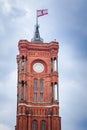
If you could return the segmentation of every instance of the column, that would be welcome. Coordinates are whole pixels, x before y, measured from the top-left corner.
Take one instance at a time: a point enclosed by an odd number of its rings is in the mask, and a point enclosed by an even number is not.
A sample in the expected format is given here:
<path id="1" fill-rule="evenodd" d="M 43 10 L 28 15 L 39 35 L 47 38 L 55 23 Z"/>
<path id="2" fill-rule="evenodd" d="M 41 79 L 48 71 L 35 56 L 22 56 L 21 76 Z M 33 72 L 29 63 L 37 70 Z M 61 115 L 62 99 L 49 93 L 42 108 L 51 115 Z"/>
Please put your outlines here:
<path id="1" fill-rule="evenodd" d="M 51 124 L 50 115 L 48 115 L 48 129 L 46 130 L 51 130 L 51 126 L 50 128 Z"/>

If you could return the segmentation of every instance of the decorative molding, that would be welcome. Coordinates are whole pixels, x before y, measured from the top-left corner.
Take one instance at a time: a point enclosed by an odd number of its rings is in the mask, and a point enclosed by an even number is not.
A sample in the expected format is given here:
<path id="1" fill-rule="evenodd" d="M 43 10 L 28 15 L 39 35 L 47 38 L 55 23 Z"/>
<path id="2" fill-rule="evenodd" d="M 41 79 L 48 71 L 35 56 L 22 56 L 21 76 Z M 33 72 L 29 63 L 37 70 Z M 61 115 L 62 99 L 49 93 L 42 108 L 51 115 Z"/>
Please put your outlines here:
<path id="1" fill-rule="evenodd" d="M 43 52 L 37 51 L 39 52 L 33 51 L 31 52 L 29 52 L 29 56 L 37 56 L 35 57 L 40 56 L 49 57 L 50 55 L 50 53 L 48 52 Z"/>
<path id="2" fill-rule="evenodd" d="M 60 106 L 56 104 L 54 105 L 46 106 L 48 105 L 44 106 L 38 106 L 28 105 L 24 103 L 19 103 L 18 106 L 25 106 L 35 108 L 49 108 L 56 107 Z"/>
<path id="3" fill-rule="evenodd" d="M 32 117 L 36 117 L 34 116 L 41 117 L 50 117 L 51 115 L 32 115 Z M 19 114 L 16 115 L 19 116 L 31 116 L 31 114 L 27 114 L 29 115 L 19 113 Z M 58 115 L 52 115 L 52 116 L 56 117 L 57 116 L 58 118 Z"/>

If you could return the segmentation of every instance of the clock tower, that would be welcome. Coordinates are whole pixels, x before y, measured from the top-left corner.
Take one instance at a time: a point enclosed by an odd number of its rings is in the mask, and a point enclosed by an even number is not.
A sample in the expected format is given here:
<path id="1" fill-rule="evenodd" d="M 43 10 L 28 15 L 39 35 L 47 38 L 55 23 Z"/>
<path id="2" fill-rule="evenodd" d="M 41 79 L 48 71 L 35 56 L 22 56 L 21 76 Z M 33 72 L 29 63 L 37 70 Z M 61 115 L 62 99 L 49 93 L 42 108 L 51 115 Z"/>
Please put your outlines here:
<path id="1" fill-rule="evenodd" d="M 40 36 L 39 31 L 39 27 L 37 24 L 35 28 L 35 32 L 34 36 L 30 42 L 26 40 L 20 40 L 18 44 L 19 52 L 19 53 L 17 56 L 18 71 L 17 94 L 17 113 L 15 130 L 61 130 L 61 119 L 59 115 L 59 86 L 58 77 L 59 79 L 58 70 L 58 57 L 59 43 L 55 41 L 54 41 L 47 43 L 46 42 L 44 43 L 42 38 Z"/>

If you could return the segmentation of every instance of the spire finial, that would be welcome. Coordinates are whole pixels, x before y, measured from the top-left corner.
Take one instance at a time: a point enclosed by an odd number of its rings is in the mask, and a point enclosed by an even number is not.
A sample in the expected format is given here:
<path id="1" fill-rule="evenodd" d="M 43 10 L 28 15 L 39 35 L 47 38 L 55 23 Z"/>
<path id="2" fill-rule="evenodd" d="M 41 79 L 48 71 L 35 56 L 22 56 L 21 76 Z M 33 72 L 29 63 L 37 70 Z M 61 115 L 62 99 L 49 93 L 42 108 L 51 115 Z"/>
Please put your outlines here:
<path id="1" fill-rule="evenodd" d="M 40 36 L 39 30 L 38 19 L 38 15 L 36 10 L 36 21 L 35 30 L 34 37 L 30 40 L 33 42 L 43 42 L 43 40 Z"/>

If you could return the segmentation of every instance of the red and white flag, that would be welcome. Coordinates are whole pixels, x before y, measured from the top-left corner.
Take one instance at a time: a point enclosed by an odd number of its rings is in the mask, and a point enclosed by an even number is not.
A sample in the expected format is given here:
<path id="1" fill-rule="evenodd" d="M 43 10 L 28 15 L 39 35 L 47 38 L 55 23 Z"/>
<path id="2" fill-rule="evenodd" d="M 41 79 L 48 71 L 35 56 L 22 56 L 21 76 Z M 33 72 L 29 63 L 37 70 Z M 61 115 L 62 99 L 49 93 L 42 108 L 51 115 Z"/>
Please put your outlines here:
<path id="1" fill-rule="evenodd" d="M 43 16 L 48 14 L 48 9 L 45 9 L 41 10 L 37 10 L 37 17 Z"/>

